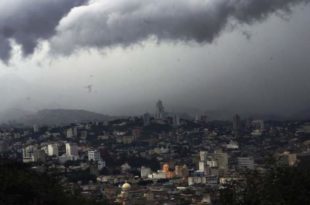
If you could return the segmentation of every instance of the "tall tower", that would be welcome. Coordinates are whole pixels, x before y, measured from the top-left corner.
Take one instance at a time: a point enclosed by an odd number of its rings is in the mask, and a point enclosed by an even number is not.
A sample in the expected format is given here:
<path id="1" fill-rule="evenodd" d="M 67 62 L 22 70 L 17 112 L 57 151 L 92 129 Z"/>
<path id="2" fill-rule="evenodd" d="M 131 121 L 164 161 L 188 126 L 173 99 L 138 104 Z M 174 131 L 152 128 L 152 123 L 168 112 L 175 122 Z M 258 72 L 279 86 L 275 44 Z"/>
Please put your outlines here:
<path id="1" fill-rule="evenodd" d="M 66 143 L 65 145 L 66 149 L 66 153 L 67 157 L 76 158 L 78 158 L 78 146 L 76 144 L 72 143 Z"/>
<path id="2" fill-rule="evenodd" d="M 161 100 L 159 100 L 156 104 L 156 113 L 155 115 L 156 119 L 163 119 L 165 114 L 165 112 L 163 104 Z"/>
<path id="3" fill-rule="evenodd" d="M 59 154 L 58 145 L 56 144 L 48 144 L 47 150 L 49 150 L 47 152 L 48 156 L 58 156 Z"/>

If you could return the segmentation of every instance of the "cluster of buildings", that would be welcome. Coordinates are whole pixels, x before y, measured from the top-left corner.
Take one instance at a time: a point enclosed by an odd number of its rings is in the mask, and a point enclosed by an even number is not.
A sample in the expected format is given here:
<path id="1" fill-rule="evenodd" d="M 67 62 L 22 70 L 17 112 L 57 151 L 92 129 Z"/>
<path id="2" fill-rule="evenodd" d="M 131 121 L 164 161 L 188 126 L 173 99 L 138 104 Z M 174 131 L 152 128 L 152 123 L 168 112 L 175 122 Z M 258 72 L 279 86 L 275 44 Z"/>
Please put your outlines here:
<path id="1" fill-rule="evenodd" d="M 67 191 L 74 193 L 78 192 L 87 197 L 112 204 L 218 204 L 220 189 L 226 184 L 236 180 L 242 180 L 245 173 L 251 170 L 266 172 L 272 166 L 308 166 L 310 159 L 310 124 L 305 121 L 268 121 L 248 119 L 243 120 L 239 115 L 232 116 L 232 121 L 207 121 L 205 114 L 193 119 L 184 119 L 174 114 L 166 113 L 161 100 L 156 105 L 156 115 L 146 114 L 141 116 L 115 120 L 108 122 L 93 122 L 77 123 L 65 126 L 45 127 L 36 125 L 32 128 L 20 128 L 4 126 L 0 129 L 0 156 L 30 164 L 34 170 L 58 175 Z"/>

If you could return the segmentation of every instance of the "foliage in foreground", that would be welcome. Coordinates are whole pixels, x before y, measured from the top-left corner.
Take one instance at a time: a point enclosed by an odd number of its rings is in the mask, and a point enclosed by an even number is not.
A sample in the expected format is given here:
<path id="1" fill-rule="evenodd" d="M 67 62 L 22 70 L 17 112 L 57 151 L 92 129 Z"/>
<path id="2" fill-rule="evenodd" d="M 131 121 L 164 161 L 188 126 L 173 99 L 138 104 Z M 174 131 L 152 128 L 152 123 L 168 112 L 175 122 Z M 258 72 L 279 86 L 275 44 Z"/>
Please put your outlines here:
<path id="1" fill-rule="evenodd" d="M 247 174 L 245 181 L 232 184 L 226 186 L 226 188 L 221 191 L 220 196 L 220 200 L 222 205 L 306 205 L 310 204 L 310 170 L 296 167 L 284 167 L 280 168 L 278 167 L 266 172 L 265 174 L 261 174 L 254 172 Z"/>
<path id="2" fill-rule="evenodd" d="M 19 163 L 0 160 L 0 205 L 64 205 L 62 204 L 71 205 L 95 205 L 96 203 L 83 198 L 79 196 L 73 196 L 64 192 L 63 188 L 55 179 L 48 176 L 44 174 L 39 174 L 32 171 L 25 165 Z"/>

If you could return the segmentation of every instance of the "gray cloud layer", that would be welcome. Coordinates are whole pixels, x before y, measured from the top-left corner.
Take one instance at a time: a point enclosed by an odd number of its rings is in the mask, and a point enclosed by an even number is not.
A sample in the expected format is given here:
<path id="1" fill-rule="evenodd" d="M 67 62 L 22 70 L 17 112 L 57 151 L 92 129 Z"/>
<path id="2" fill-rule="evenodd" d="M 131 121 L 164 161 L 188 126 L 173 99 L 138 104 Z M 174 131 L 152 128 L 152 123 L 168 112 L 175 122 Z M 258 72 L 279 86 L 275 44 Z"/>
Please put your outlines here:
<path id="1" fill-rule="evenodd" d="M 14 40 L 18 44 L 22 46 L 22 51 L 25 56 L 33 53 L 40 40 L 47 39 L 51 37 L 55 32 L 55 28 L 63 17 L 65 15 L 74 7 L 81 5 L 86 0 L 12 0 L 0 0 L 0 58 L 5 62 L 10 59 L 12 48 L 10 40 Z"/>
<path id="2" fill-rule="evenodd" d="M 212 42 L 227 25 L 231 20 L 236 22 L 249 24 L 265 18 L 270 14 L 279 11 L 288 11 L 291 6 L 301 2 L 308 4 L 309 0 L 176 0 L 115 0 L 111 1 L 105 0 L 89 0 L 86 5 L 86 0 L 1 0 L 0 5 L 0 57 L 4 62 L 10 59 L 12 47 L 10 39 L 22 46 L 23 55 L 28 55 L 33 53 L 40 40 L 50 40 L 52 49 L 54 53 L 69 54 L 82 48 L 100 48 L 118 46 L 128 46 L 144 40 L 150 37 L 154 37 L 158 40 Z"/>
<path id="3" fill-rule="evenodd" d="M 111 1 L 93 0 L 88 5 L 73 9 L 65 18 L 63 18 L 57 28 L 57 34 L 52 38 L 51 42 L 52 50 L 57 53 L 70 54 L 74 51 L 85 48 L 101 48 L 117 46 L 129 46 L 140 42 L 148 38 L 153 37 L 160 41 L 194 41 L 199 43 L 212 42 L 229 23 L 236 22 L 242 24 L 250 24 L 257 21 L 264 20 L 271 13 L 282 11 L 289 11 L 290 7 L 298 3 L 308 3 L 310 0 L 180 0 L 176 1 L 172 0 L 115 0 Z"/>

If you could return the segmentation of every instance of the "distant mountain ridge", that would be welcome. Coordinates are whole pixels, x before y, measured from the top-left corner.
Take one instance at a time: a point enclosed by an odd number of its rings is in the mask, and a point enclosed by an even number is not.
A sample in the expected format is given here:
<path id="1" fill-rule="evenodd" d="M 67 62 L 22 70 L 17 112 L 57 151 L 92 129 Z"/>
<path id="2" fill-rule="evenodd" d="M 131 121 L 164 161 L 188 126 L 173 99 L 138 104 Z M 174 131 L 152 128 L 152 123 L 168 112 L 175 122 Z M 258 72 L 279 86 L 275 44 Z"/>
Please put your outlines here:
<path id="1" fill-rule="evenodd" d="M 0 123 L 6 123 L 11 122 L 18 124 L 22 124 L 27 126 L 31 126 L 35 124 L 40 125 L 47 125 L 51 126 L 56 125 L 67 125 L 73 123 L 85 122 L 90 121 L 106 121 L 127 117 L 125 116 L 118 116 L 120 117 L 106 115 L 99 113 L 84 110 L 80 109 L 46 109 L 35 112 L 32 112 L 19 109 L 12 109 L 5 112 L 0 113 Z M 243 119 L 250 118 L 254 119 L 273 120 L 310 120 L 310 109 L 304 110 L 295 114 L 283 116 L 279 115 L 265 114 L 245 114 L 239 113 Z M 205 113 L 208 117 L 209 120 L 231 120 L 235 113 L 222 111 L 207 111 L 203 113 Z M 180 116 L 185 119 L 189 118 L 190 119 L 192 115 L 184 114 L 179 113 Z M 171 117 L 176 113 L 170 113 Z"/>
<path id="2" fill-rule="evenodd" d="M 76 123 L 88 121 L 102 121 L 115 119 L 115 117 L 110 116 L 94 112 L 84 110 L 76 109 L 45 109 L 39 111 L 35 113 L 29 113 L 25 114 L 21 113 L 20 116 L 14 115 L 13 117 L 9 118 L 5 121 L 2 119 L 3 122 L 13 121 L 17 123 L 21 123 L 25 125 L 32 125 L 36 124 L 41 125 L 66 125 L 72 123 Z"/>

